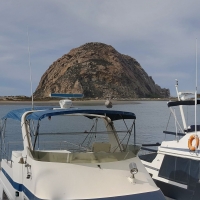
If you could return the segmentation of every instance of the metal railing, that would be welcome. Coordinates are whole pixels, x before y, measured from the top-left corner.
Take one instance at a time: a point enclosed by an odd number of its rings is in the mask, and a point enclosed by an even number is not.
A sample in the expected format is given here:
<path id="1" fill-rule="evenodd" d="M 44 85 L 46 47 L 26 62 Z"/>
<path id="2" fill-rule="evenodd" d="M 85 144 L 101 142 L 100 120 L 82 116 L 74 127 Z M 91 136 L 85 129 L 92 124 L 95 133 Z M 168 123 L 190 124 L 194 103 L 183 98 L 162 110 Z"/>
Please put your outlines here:
<path id="1" fill-rule="evenodd" d="M 75 151 L 89 151 L 90 149 L 85 147 L 71 142 L 65 141 L 42 141 L 40 142 L 39 143 L 39 148 L 37 149 L 42 150 L 66 150 L 74 152 Z"/>
<path id="2" fill-rule="evenodd" d="M 19 151 L 23 150 L 23 141 L 11 141 L 9 142 L 8 142 L 4 145 L 2 146 L 0 156 L 1 154 L 1 158 L 0 159 L 4 159 L 11 160 L 12 152 L 12 151 L 16 150 L 14 151 Z"/>
<path id="3" fill-rule="evenodd" d="M 98 134 L 93 134 L 97 132 L 95 132 L 91 134 L 90 131 L 88 134 L 87 131 L 84 135 L 87 134 L 87 136 L 85 137 L 81 137 L 80 139 L 81 134 L 83 136 L 83 133 L 75 133 L 74 136 L 79 136 L 76 138 L 74 137 L 69 140 L 71 141 L 65 140 L 61 140 L 63 139 L 58 136 L 64 134 L 62 133 L 59 134 L 55 133 L 55 137 L 51 138 L 51 140 L 46 141 L 45 138 L 41 138 L 43 134 L 44 135 L 48 134 L 46 133 L 42 133 L 39 140 L 37 141 L 35 146 L 35 150 L 45 150 L 49 151 L 54 150 L 67 150 L 71 152 L 87 152 L 92 150 L 92 144 L 95 142 L 106 142 L 110 139 L 107 137 L 105 137 L 105 133 L 109 134 L 108 130 L 104 133 L 105 132 L 98 132 Z M 21 141 L 12 141 L 6 142 L 3 146 L 2 144 L 1 153 L 1 159 L 4 159 L 11 160 L 12 152 L 13 151 L 22 151 L 24 148 L 22 139 Z M 125 144 L 129 142 L 129 138 L 122 135 L 119 135 L 120 141 L 121 139 L 120 144 L 123 142 Z M 127 131 L 118 131 L 117 133 L 123 133 L 127 134 Z M 71 135 L 73 134 L 68 134 Z"/>

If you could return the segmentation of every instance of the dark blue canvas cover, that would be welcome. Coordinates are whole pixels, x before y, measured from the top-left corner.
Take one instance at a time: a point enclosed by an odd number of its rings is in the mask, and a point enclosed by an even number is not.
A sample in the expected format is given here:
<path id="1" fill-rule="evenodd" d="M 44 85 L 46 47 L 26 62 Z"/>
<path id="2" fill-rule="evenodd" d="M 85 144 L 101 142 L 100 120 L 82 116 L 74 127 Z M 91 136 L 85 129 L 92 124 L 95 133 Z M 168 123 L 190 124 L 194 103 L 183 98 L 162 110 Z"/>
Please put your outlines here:
<path id="1" fill-rule="evenodd" d="M 12 119 L 16 120 L 21 121 L 21 118 L 24 113 L 28 111 L 30 111 L 33 109 L 31 108 L 21 108 L 23 109 L 19 109 L 13 110 L 7 113 L 2 119 L 2 120 L 5 119 L 9 118 Z M 48 106 L 46 107 L 34 107 L 34 110 L 46 110 L 48 109 L 53 110 L 53 107 Z"/>
<path id="2" fill-rule="evenodd" d="M 27 115 L 26 119 L 33 120 L 40 120 L 46 117 L 57 116 L 55 115 L 74 114 L 78 113 L 83 114 L 88 114 L 101 115 L 108 116 L 112 121 L 122 119 L 136 119 L 136 117 L 134 113 L 121 111 L 111 110 L 107 110 L 87 109 L 80 109 L 76 108 L 62 109 L 54 109 L 54 111 L 52 107 L 40 107 L 36 109 L 39 109 L 41 111 L 34 111 L 28 115 Z M 2 119 L 12 118 L 13 119 L 21 121 L 21 118 L 24 113 L 28 111 L 31 111 L 31 108 L 23 108 L 25 109 L 14 110 L 10 112 L 5 116 Z"/>

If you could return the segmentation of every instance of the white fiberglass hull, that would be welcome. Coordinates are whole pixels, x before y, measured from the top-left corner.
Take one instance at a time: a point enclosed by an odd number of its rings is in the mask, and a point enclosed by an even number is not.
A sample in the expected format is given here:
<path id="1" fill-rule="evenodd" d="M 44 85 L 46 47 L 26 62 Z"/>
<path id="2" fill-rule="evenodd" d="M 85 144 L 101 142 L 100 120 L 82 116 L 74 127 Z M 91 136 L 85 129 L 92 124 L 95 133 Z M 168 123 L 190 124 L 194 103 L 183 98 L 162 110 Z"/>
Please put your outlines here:
<path id="1" fill-rule="evenodd" d="M 113 199 L 118 200 L 127 199 L 163 199 L 163 195 L 148 175 L 144 167 L 138 157 L 123 161 L 114 162 L 104 163 L 89 163 L 82 164 L 56 163 L 42 162 L 28 159 L 31 166 L 31 179 L 19 175 L 26 174 L 21 172 L 27 170 L 23 165 L 13 163 L 12 166 L 4 160 L 2 162 L 2 169 L 0 175 L 1 186 L 6 193 L 9 199 L 76 199 Z M 132 181 L 128 166 L 133 160 L 137 165 L 139 170 L 135 177 L 135 181 Z M 17 191 L 19 193 L 19 197 L 15 197 Z M 16 167 L 17 164 L 20 167 Z"/>

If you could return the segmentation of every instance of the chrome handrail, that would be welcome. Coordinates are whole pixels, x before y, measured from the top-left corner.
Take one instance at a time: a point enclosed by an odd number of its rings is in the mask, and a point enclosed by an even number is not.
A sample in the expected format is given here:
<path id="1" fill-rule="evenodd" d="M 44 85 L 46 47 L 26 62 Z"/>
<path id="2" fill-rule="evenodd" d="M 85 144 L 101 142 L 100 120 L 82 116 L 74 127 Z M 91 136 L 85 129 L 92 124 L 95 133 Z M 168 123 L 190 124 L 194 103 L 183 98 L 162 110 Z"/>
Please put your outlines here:
<path id="1" fill-rule="evenodd" d="M 57 143 L 58 144 L 57 148 L 60 150 L 65 149 L 62 147 L 64 147 L 67 146 L 62 144 L 67 144 L 71 145 L 75 147 L 79 147 L 76 149 L 79 150 L 81 149 L 85 151 L 88 151 L 89 149 L 85 147 L 68 141 L 40 141 L 40 147 L 42 148 L 39 148 L 45 150 L 46 145 L 47 146 L 46 144 L 53 144 Z"/>

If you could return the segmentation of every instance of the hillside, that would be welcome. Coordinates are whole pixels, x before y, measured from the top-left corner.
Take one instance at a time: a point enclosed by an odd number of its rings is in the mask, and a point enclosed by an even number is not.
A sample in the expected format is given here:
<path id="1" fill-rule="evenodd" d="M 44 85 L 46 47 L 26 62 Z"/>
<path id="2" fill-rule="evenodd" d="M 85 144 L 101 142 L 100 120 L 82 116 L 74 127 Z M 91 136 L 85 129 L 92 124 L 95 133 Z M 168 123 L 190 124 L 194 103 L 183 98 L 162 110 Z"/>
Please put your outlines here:
<path id="1" fill-rule="evenodd" d="M 43 98 L 49 96 L 50 93 L 83 93 L 86 98 L 104 98 L 111 93 L 113 98 L 129 98 L 152 97 L 170 97 L 170 92 L 168 89 L 162 88 L 155 83 L 151 76 L 149 76 L 135 59 L 127 55 L 121 54 L 112 47 L 112 46 L 101 43 L 87 43 L 79 47 L 72 49 L 69 53 L 64 55 L 53 63 L 42 76 L 39 84 L 34 94 L 34 98 Z"/>

